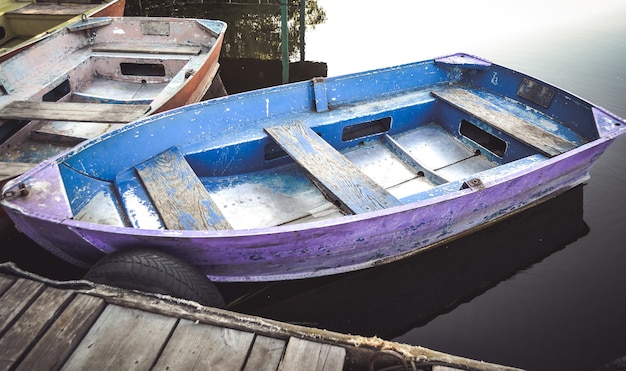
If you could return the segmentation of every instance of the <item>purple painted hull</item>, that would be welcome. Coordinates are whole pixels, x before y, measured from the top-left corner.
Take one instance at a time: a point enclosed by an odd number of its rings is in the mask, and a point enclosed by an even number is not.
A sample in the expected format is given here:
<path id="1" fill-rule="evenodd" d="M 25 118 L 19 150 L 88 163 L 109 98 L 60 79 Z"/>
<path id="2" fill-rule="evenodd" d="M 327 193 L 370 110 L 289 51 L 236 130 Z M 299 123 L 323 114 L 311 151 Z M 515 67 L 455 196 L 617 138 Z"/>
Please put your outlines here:
<path id="1" fill-rule="evenodd" d="M 129 228 L 106 227 L 65 220 L 52 220 L 42 215 L 27 215 L 13 212 L 9 213 L 20 229 L 38 243 L 65 260 L 87 267 L 105 253 L 111 253 L 121 248 L 135 246 L 153 246 L 179 255 L 203 269 L 215 281 L 253 281 L 293 279 L 334 274 L 375 266 L 400 259 L 495 222 L 518 211 L 555 196 L 587 180 L 589 169 L 612 141 L 607 141 L 569 153 L 567 157 L 544 162 L 533 168 L 528 168 L 512 177 L 485 185 L 485 189 L 474 191 L 468 188 L 455 194 L 363 216 L 351 216 L 344 219 L 318 223 L 301 227 L 282 227 L 227 233 L 186 231 L 183 236 L 176 232 L 140 231 Z"/>
<path id="2" fill-rule="evenodd" d="M 307 223 L 245 229 L 191 231 L 187 230 L 147 229 L 106 225 L 74 219 L 73 201 L 66 190 L 73 178 L 61 175 L 60 164 L 72 158 L 72 153 L 42 164 L 7 186 L 2 192 L 15 191 L 20 181 L 29 185 L 28 197 L 12 197 L 4 200 L 3 205 L 20 230 L 44 247 L 65 260 L 84 267 L 89 267 L 106 254 L 136 246 L 152 247 L 178 255 L 196 266 L 214 281 L 267 281 L 306 278 L 334 274 L 366 268 L 401 259 L 439 245 L 486 226 L 566 191 L 588 179 L 590 168 L 616 137 L 624 132 L 622 120 L 590 106 L 589 113 L 593 112 L 594 127 L 586 130 L 597 137 L 555 156 L 523 155 L 503 166 L 479 172 L 481 182 L 477 184 L 462 179 L 456 183 L 464 186 L 380 210 Z M 181 112 L 200 114 L 211 105 L 219 107 L 244 100 L 249 97 L 244 94 L 201 106 L 183 108 Z M 175 121 L 181 117 L 173 111 L 137 124 L 137 131 L 159 121 Z M 74 149 L 76 154 L 117 138 L 115 133 Z M 252 125 L 245 120 L 240 124 L 228 123 L 214 130 L 229 130 L 238 124 L 243 132 Z M 151 153 L 159 153 L 170 144 L 161 142 Z M 258 96 L 265 97 L 268 108 L 272 91 L 265 91 Z M 289 93 L 289 86 L 276 91 Z M 89 164 L 83 163 L 85 173 L 89 171 Z M 269 110 L 260 116 L 271 116 Z M 107 176 L 103 173 L 98 176 L 104 180 Z"/>

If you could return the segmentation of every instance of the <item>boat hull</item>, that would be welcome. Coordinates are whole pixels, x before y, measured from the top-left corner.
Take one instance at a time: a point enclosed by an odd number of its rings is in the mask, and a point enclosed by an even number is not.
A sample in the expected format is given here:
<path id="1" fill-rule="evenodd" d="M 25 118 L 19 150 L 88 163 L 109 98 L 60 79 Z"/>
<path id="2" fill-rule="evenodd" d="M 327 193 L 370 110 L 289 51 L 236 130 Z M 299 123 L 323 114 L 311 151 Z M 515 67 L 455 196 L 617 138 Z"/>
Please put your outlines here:
<path id="1" fill-rule="evenodd" d="M 20 230 L 54 254 L 74 264 L 88 268 L 107 254 L 134 247 L 152 248 L 176 255 L 196 266 L 213 281 L 271 281 L 310 278 L 363 269 L 395 261 L 444 244 L 556 196 L 588 180 L 591 167 L 614 140 L 626 131 L 625 121 L 566 92 L 478 58 L 462 54 L 402 66 L 248 92 L 204 102 L 152 116 L 85 143 L 15 179 L 3 189 L 3 205 Z"/>
<path id="2" fill-rule="evenodd" d="M 582 183 L 589 178 L 589 169 L 610 144 L 612 139 L 599 143 L 595 143 L 495 182 L 483 184 L 483 188 L 475 190 L 468 188 L 452 195 L 360 216 L 351 216 L 339 221 L 318 222 L 314 225 L 283 227 L 226 233 L 214 232 L 145 231 L 56 219 L 43 215 L 30 215 L 9 208 L 10 216 L 23 232 L 52 253 L 69 262 L 87 268 L 105 255 L 124 248 L 141 246 L 161 249 L 180 256 L 196 265 L 213 281 L 267 281 L 308 278 L 353 271 L 395 261 L 437 246 L 492 224 L 538 203 L 545 201 Z M 51 168 L 50 174 L 58 174 Z"/>

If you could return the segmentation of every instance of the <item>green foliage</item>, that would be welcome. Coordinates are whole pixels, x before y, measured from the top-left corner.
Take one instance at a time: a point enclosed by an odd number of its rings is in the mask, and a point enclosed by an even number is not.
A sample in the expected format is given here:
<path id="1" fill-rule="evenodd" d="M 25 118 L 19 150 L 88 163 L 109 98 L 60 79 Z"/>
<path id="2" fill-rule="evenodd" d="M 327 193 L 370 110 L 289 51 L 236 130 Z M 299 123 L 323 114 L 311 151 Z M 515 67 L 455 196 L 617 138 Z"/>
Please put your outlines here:
<path id="1" fill-rule="evenodd" d="M 272 0 L 254 1 L 236 0 L 232 2 L 204 1 L 148 0 L 127 0 L 126 15 L 197 18 L 224 20 L 228 24 L 221 56 L 235 58 L 249 58 L 273 60 L 281 58 L 281 21 L 280 0 Z M 294 59 L 299 56 L 300 44 L 300 4 L 298 0 L 288 0 L 289 50 L 290 58 Z M 305 23 L 308 28 L 326 22 L 326 15 L 323 8 L 318 5 L 316 0 L 306 0 Z"/>

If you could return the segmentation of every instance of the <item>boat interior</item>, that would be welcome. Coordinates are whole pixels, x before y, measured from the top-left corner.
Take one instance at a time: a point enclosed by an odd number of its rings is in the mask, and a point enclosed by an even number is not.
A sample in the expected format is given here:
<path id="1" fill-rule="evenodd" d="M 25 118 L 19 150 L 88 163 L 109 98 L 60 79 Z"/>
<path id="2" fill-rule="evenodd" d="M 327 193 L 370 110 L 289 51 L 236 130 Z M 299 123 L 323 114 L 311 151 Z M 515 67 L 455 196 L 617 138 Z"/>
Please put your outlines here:
<path id="1" fill-rule="evenodd" d="M 39 0 L 35 1 L 5 1 L 0 4 L 0 44 L 0 52 L 18 45 L 50 29 L 54 28 L 58 25 L 75 17 L 88 12 L 102 2 L 98 1 L 65 0 L 63 1 L 49 0 Z"/>
<path id="2" fill-rule="evenodd" d="M 62 54 L 50 52 L 57 59 L 53 61 L 54 70 L 42 65 L 41 60 L 24 53 L 4 62 L 0 90 L 0 101 L 4 95 L 8 99 L 18 92 L 31 91 L 31 95 L 21 100 L 12 100 L 0 110 L 0 138 L 5 140 L 0 147 L 0 161 L 21 163 L 38 162 L 60 153 L 85 140 L 109 131 L 146 115 L 153 105 L 160 106 L 174 89 L 167 88 L 173 81 L 182 85 L 197 66 L 188 63 L 209 46 L 168 44 L 159 40 L 153 45 L 141 45 L 130 40 L 126 44 L 102 42 L 90 45 L 77 44 L 71 52 Z M 48 43 L 41 53 L 46 54 L 45 48 L 59 48 L 53 43 Z"/>
<path id="3" fill-rule="evenodd" d="M 274 118 L 242 141 L 230 132 L 216 133 L 210 141 L 197 141 L 169 149 L 138 165 L 118 171 L 110 181 L 88 179 L 96 197 L 72 204 L 76 220 L 147 229 L 196 229 L 200 230 L 260 228 L 310 222 L 386 209 L 455 192 L 467 188 L 480 188 L 482 182 L 496 179 L 577 147 L 592 139 L 598 133 L 578 133 L 546 115 L 525 105 L 480 89 L 436 86 L 391 97 L 387 96 L 363 105 L 339 107 L 328 113 L 295 117 Z M 62 177 L 74 176 L 77 163 L 69 159 L 61 169 Z M 80 199 L 69 188 L 69 200 Z"/>

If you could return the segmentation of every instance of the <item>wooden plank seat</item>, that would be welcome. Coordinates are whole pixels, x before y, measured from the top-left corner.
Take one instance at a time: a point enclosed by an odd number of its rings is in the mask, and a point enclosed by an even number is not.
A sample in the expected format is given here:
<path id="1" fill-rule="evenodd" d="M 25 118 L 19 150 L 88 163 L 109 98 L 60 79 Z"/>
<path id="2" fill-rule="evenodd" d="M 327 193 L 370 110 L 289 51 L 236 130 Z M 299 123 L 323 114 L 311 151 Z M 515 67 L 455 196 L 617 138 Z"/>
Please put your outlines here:
<path id="1" fill-rule="evenodd" d="M 202 49 L 202 46 L 186 45 L 160 45 L 156 44 L 148 45 L 139 45 L 114 43 L 116 44 L 111 44 L 95 45 L 92 47 L 92 51 L 97 52 L 124 53 L 134 53 L 157 54 L 191 55 L 199 55 Z"/>
<path id="2" fill-rule="evenodd" d="M 63 102 L 42 102 L 20 101 L 13 101 L 0 110 L 0 119 L 35 120 L 75 121 L 90 122 L 115 123 L 124 123 L 133 121 L 143 116 L 149 109 L 150 105 L 109 104 L 93 103 Z"/>
<path id="3" fill-rule="evenodd" d="M 363 173 L 356 166 L 308 127 L 301 122 L 295 122 L 291 124 L 265 128 L 265 130 L 285 152 L 289 154 L 308 174 L 314 182 L 331 202 L 338 203 L 340 208 L 347 212 L 355 214 L 385 209 L 390 207 L 402 205 L 401 202 Z"/>
<path id="4" fill-rule="evenodd" d="M 39 128 L 30 132 L 29 139 L 38 142 L 68 147 L 73 146 L 119 127 L 127 123 L 97 123 L 92 125 L 81 122 L 63 122 L 53 121 L 45 124 Z"/>
<path id="5" fill-rule="evenodd" d="M 140 178 L 149 194 L 167 229 L 180 230 L 219 230 L 232 229 L 229 224 L 180 151 L 174 147 L 135 167 Z"/>
<path id="6" fill-rule="evenodd" d="M 570 150 L 577 147 L 575 144 L 562 137 L 529 122 L 509 112 L 495 104 L 474 94 L 467 90 L 456 88 L 450 88 L 431 92 L 432 95 L 452 105 L 530 146 L 535 148 L 545 155 L 552 157 Z"/>

